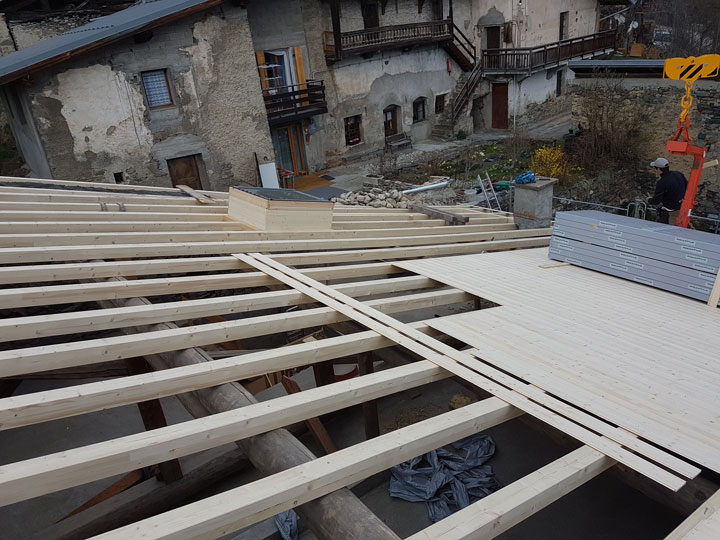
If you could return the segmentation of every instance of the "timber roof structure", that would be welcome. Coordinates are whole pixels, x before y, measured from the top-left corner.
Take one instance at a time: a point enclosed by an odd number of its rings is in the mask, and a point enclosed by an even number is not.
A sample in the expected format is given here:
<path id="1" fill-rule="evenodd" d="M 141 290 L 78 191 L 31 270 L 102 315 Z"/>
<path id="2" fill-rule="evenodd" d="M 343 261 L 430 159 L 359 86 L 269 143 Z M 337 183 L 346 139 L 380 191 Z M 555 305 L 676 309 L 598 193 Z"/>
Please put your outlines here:
<path id="1" fill-rule="evenodd" d="M 228 193 L 46 180 L 0 178 L 0 340 L 0 430 L 9 430 L 136 403 L 149 407 L 160 397 L 176 395 L 196 419 L 166 427 L 144 414 L 147 431 L 0 466 L 0 504 L 7 505 L 157 464 L 163 477 L 181 476 L 176 459 L 236 441 L 249 460 L 267 476 L 241 487 L 130 523 L 115 520 L 96 538 L 216 538 L 294 507 L 313 523 L 332 518 L 322 504 L 348 504 L 345 486 L 404 461 L 520 415 L 528 414 L 581 442 L 578 449 L 413 536 L 411 540 L 492 538 L 618 463 L 674 491 L 706 468 L 720 473 L 720 449 L 717 354 L 720 347 L 720 312 L 695 301 L 546 259 L 551 229 L 517 230 L 510 214 L 467 207 L 436 207 L 428 213 L 464 215 L 468 223 L 454 226 L 420 211 L 335 206 L 331 231 L 257 232 L 227 217 Z M 455 375 L 487 393 L 486 399 L 316 458 L 304 449 L 288 460 L 263 461 L 271 449 L 293 438 L 282 427 Z M 349 357 L 362 366 L 361 375 L 257 403 L 241 385 L 280 379 L 284 373 Z M 714 496 L 668 538 L 717 538 L 720 531 L 720 495 Z M 65 374 L 96 377 L 103 371 L 112 377 L 60 388 L 13 396 L 18 380 Z M 391 315 L 469 301 L 484 309 L 405 324 Z M 395 345 L 421 360 L 372 373 L 372 355 Z M 301 331 L 291 343 L 268 350 L 238 351 L 239 340 Z M 660 354 L 650 348 L 671 321 L 679 337 Z M 369 512 L 352 516 L 378 526 L 372 538 L 398 538 Z M 75 516 L 58 524 L 63 539 L 77 522 Z M 342 331 L 324 337 L 313 330 L 326 326 Z M 347 526 L 334 538 L 357 538 Z M 606 354 L 598 349 L 609 341 L 618 344 Z M 328 443 L 316 422 L 314 434 Z"/>

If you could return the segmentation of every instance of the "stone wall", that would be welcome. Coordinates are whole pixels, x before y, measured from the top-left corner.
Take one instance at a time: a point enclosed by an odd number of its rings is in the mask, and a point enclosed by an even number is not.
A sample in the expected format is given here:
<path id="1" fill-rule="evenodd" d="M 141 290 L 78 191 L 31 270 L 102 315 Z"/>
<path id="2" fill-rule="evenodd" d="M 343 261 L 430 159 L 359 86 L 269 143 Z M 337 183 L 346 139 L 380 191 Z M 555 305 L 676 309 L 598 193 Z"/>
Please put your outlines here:
<path id="1" fill-rule="evenodd" d="M 666 142 L 675 134 L 679 114 L 682 110 L 680 104 L 684 89 L 680 82 L 658 79 L 638 79 L 615 80 L 617 87 L 616 91 L 623 99 L 625 104 L 642 109 L 647 113 L 649 118 L 638 140 L 638 146 L 641 152 L 641 162 L 649 163 L 658 157 L 666 157 L 670 162 L 672 169 L 679 170 L 688 177 L 694 159 L 689 156 L 679 156 L 669 155 L 666 149 Z M 695 85 L 693 106 L 690 116 L 690 134 L 696 145 L 704 146 L 709 142 L 714 143 L 707 155 L 707 162 L 720 157 L 720 81 L 700 81 Z M 705 170 L 702 175 L 697 197 L 699 213 L 720 213 L 720 167 L 713 167 Z M 575 79 L 568 88 L 571 101 L 574 127 L 583 127 L 584 121 L 580 107 L 580 97 L 589 92 L 596 79 Z M 700 133 L 704 134 L 704 140 L 698 137 Z"/>

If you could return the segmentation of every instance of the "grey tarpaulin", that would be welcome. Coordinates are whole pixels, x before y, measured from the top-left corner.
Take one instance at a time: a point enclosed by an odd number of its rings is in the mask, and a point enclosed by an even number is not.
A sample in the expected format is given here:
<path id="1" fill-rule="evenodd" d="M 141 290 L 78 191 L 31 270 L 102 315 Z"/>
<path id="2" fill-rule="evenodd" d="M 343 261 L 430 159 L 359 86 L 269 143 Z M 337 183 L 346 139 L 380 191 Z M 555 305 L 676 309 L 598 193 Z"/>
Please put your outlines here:
<path id="1" fill-rule="evenodd" d="M 441 448 L 400 464 L 391 469 L 390 496 L 413 502 L 426 502 L 430 519 L 435 522 L 449 516 L 453 511 L 450 507 L 461 509 L 493 492 L 498 486 L 490 465 L 483 465 L 495 453 L 495 444 L 491 437 L 483 434 L 476 434 L 451 444 L 455 452 Z"/>
<path id="2" fill-rule="evenodd" d="M 297 514 L 292 510 L 288 510 L 275 516 L 275 523 L 281 535 L 284 540 L 297 540 L 298 536 L 298 525 L 297 527 L 298 518 Z"/>

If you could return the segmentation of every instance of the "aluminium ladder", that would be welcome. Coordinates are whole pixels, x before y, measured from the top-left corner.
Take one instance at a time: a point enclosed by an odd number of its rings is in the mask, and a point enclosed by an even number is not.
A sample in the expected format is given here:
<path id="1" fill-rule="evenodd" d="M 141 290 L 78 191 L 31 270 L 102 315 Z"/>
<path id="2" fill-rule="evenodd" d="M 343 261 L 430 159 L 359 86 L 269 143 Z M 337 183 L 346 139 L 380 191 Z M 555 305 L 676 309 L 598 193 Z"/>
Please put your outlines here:
<path id="1" fill-rule="evenodd" d="M 482 193 L 485 199 L 486 207 L 492 210 L 502 211 L 499 201 L 488 173 L 486 173 L 486 177 L 484 179 L 478 174 L 477 180 L 481 183 L 477 190 L 478 194 Z"/>

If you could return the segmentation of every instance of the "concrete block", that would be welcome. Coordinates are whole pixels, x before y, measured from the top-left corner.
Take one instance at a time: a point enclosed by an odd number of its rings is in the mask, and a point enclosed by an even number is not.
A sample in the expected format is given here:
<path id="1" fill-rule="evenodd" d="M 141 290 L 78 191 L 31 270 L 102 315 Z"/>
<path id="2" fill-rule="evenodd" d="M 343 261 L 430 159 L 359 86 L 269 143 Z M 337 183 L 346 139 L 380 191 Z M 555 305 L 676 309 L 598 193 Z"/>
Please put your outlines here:
<path id="1" fill-rule="evenodd" d="M 552 220 L 552 209 L 553 185 L 558 182 L 558 179 L 538 177 L 537 182 L 530 184 L 521 184 L 515 185 L 514 204 L 514 221 L 516 226 L 520 229 L 529 229 L 550 227 Z"/>

